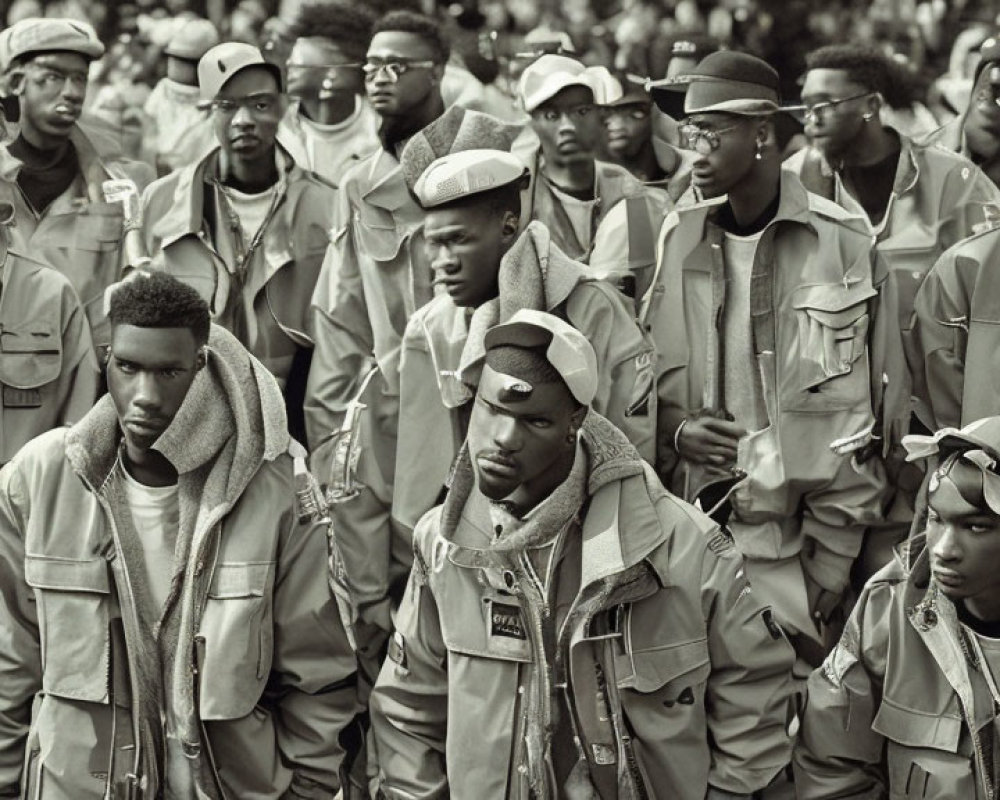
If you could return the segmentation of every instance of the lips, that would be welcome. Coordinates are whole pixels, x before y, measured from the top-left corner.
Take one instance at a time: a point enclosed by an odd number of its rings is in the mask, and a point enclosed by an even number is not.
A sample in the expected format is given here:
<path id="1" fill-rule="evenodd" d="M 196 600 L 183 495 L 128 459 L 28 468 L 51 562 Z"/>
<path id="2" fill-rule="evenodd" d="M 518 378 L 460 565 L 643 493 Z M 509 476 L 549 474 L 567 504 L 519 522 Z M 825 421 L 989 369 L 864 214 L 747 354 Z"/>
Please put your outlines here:
<path id="1" fill-rule="evenodd" d="M 477 463 L 481 471 L 492 477 L 504 480 L 511 480 L 518 478 L 518 471 L 516 463 L 511 460 L 495 455 L 481 455 L 477 457 Z"/>
<path id="2" fill-rule="evenodd" d="M 933 574 L 936 581 L 942 586 L 946 588 L 957 588 L 964 583 L 964 578 L 959 574 L 950 570 L 934 569 Z"/>
<path id="3" fill-rule="evenodd" d="M 122 424 L 125 429 L 134 436 L 145 439 L 150 438 L 156 438 L 165 430 L 166 426 L 162 421 L 153 419 L 131 417 L 123 420 Z"/>
<path id="4" fill-rule="evenodd" d="M 581 149 L 578 143 L 574 140 L 564 140 L 557 143 L 557 150 L 562 154 L 573 154 L 581 151 Z"/>
<path id="5" fill-rule="evenodd" d="M 241 135 L 230 138 L 230 140 L 232 145 L 239 147 L 252 147 L 257 145 L 260 141 L 258 137 L 251 135 Z"/>
<path id="6" fill-rule="evenodd" d="M 70 123 L 74 123 L 79 117 L 81 113 L 81 108 L 77 107 L 60 104 L 53 109 L 53 116 L 58 119 Z"/>

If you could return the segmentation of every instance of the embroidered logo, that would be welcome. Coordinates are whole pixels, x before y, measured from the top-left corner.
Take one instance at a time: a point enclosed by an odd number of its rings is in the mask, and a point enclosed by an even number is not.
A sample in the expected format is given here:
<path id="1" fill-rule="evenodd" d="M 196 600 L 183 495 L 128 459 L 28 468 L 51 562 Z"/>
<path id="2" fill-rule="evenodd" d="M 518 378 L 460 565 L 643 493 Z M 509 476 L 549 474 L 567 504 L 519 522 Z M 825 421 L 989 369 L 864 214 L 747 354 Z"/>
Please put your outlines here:
<path id="1" fill-rule="evenodd" d="M 522 640 L 526 640 L 527 636 L 523 621 L 518 606 L 492 602 L 490 612 L 490 635 Z"/>

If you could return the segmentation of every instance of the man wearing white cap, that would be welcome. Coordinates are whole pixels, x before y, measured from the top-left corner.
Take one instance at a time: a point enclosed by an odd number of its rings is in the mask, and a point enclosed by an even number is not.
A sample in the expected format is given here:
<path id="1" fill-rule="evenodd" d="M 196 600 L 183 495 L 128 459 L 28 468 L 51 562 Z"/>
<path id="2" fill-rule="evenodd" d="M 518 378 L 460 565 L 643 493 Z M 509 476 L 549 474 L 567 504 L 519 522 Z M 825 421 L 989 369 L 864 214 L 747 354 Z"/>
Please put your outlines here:
<path id="1" fill-rule="evenodd" d="M 665 491 L 651 468 L 613 425 L 590 409 L 599 385 L 597 357 L 583 334 L 553 315 L 524 309 L 484 334 L 485 361 L 465 444 L 456 463 L 444 504 L 424 515 L 414 535 L 415 562 L 371 705 L 383 796 L 390 799 L 438 796 L 551 800 L 557 798 L 638 797 L 692 800 L 747 797 L 768 785 L 789 758 L 791 648 L 747 582 L 733 541 L 706 517 Z"/>
<path id="2" fill-rule="evenodd" d="M 208 109 L 200 107 L 201 96 L 198 88 L 197 63 L 206 51 L 218 43 L 219 37 L 214 25 L 208 20 L 193 18 L 178 25 L 164 51 L 166 62 L 166 75 L 156 84 L 144 105 L 147 146 L 159 176 L 193 163 L 215 146 L 216 142 L 209 119 Z"/>
<path id="3" fill-rule="evenodd" d="M 8 64 L 6 80 L 11 92 L 20 99 L 20 133 L 14 141 L 0 148 L 0 179 L 18 187 L 12 195 L 16 213 L 11 231 L 14 246 L 51 264 L 69 279 L 85 308 L 96 348 L 101 349 L 108 344 L 110 331 L 103 309 L 103 292 L 119 275 L 123 218 L 121 205 L 104 202 L 101 183 L 110 179 L 130 178 L 143 188 L 153 177 L 148 166 L 107 155 L 104 144 L 86 134 L 77 124 L 83 109 L 90 63 L 103 54 L 104 48 L 89 24 L 67 19 L 29 19 L 15 25 L 6 39 Z"/>
<path id="4" fill-rule="evenodd" d="M 198 77 L 202 103 L 209 105 L 218 146 L 197 162 L 152 183 L 143 198 L 143 236 L 154 268 L 161 268 L 195 287 L 210 305 L 214 321 L 231 331 L 274 374 L 285 393 L 291 431 L 304 441 L 302 403 L 314 339 L 308 309 L 326 247 L 336 191 L 312 173 L 301 169 L 276 142 L 276 131 L 287 106 L 277 67 L 265 61 L 257 47 L 231 41 L 209 49 L 198 63 Z"/>
<path id="5" fill-rule="evenodd" d="M 581 62 L 563 55 L 544 55 L 524 70 L 519 83 L 519 94 L 523 107 L 531 116 L 531 125 L 541 144 L 532 167 L 533 180 L 530 191 L 531 218 L 546 223 L 557 246 L 571 258 L 587 263 L 601 276 L 629 277 L 630 271 L 650 266 L 653 259 L 653 233 L 670 203 L 661 191 L 652 193 L 623 167 L 594 159 L 602 137 L 602 123 L 597 104 L 603 102 L 605 69 L 585 67 Z"/>
<path id="6" fill-rule="evenodd" d="M 720 52 L 707 56 L 695 71 L 684 99 L 687 121 L 681 130 L 697 155 L 692 182 L 706 200 L 674 210 L 660 232 L 657 272 L 641 306 L 640 321 L 650 332 L 657 352 L 660 475 L 683 498 L 729 509 L 728 525 L 745 556 L 755 589 L 772 602 L 776 617 L 789 629 L 804 660 L 815 665 L 836 636 L 837 615 L 866 527 L 880 518 L 886 481 L 872 441 L 873 414 L 868 369 L 868 306 L 875 294 L 871 271 L 871 239 L 865 222 L 807 192 L 795 176 L 781 168 L 772 118 L 779 110 L 778 75 L 768 64 L 744 53 Z"/>

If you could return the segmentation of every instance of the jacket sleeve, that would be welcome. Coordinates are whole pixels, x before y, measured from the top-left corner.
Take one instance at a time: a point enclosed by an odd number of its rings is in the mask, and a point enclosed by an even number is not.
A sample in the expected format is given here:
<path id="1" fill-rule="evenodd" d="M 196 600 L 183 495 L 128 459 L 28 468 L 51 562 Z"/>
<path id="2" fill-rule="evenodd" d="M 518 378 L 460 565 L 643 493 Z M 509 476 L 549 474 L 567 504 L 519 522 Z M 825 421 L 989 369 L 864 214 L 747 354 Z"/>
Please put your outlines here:
<path id="1" fill-rule="evenodd" d="M 445 751 L 448 699 L 447 653 L 443 640 L 436 601 L 428 581 L 428 567 L 417 545 L 414 564 L 396 621 L 396 629 L 389 647 L 389 653 L 371 697 L 370 712 L 379 768 L 380 790 L 388 800 L 428 800 L 448 797 Z M 432 539 L 437 527 L 438 510 L 434 509 L 423 518 L 415 534 L 415 542 Z"/>
<path id="2" fill-rule="evenodd" d="M 338 772 L 344 753 L 338 736 L 357 714 L 356 662 L 345 633 L 323 567 L 327 558 L 326 528 L 320 523 L 301 524 L 293 517 L 281 543 L 274 592 L 274 657 L 269 687 L 276 690 L 278 710 L 275 715 L 278 747 L 283 761 L 294 773 L 289 793 L 293 797 L 328 797 L 339 788 Z"/>
<path id="3" fill-rule="evenodd" d="M 890 587 L 876 578 L 868 584 L 852 613 L 840 642 L 808 680 L 808 698 L 793 758 L 796 792 L 799 800 L 819 800 L 827 798 L 852 798 L 856 800 L 876 800 L 887 795 L 880 769 L 884 747 L 883 738 L 871 729 L 879 705 L 888 644 Z"/>
<path id="4" fill-rule="evenodd" d="M 702 571 L 703 606 L 706 610 L 711 668 L 706 697 L 709 739 L 713 744 L 709 780 L 711 787 L 730 793 L 748 795 L 767 786 L 789 761 L 792 747 L 788 727 L 794 712 L 794 688 L 790 677 L 795 654 L 766 607 L 756 598 L 745 574 L 742 558 L 726 534 L 717 532 L 709 543 L 720 543 L 706 551 Z"/>
<path id="5" fill-rule="evenodd" d="M 24 535 L 29 509 L 23 477 L 14 461 L 0 470 L 0 738 L 0 797 L 16 797 L 20 795 L 19 784 L 25 756 L 25 742 L 30 726 L 32 701 L 41 688 L 42 675 L 39 630 L 34 600 L 25 580 L 24 567 Z"/>
<path id="6" fill-rule="evenodd" d="M 69 424 L 79 421 L 93 406 L 98 394 L 99 374 L 89 328 L 83 309 L 70 286 L 66 286 L 62 300 L 62 318 L 64 322 L 62 334 L 64 361 L 59 380 L 60 424 Z"/>
<path id="7" fill-rule="evenodd" d="M 340 428 L 348 404 L 357 394 L 359 383 L 365 371 L 365 362 L 372 354 L 374 345 L 353 231 L 354 223 L 347 190 L 342 190 L 338 195 L 333 231 L 311 302 L 311 330 L 315 344 L 305 396 L 305 418 L 309 449 L 314 450 L 320 442 Z M 314 470 L 322 472 L 322 465 L 313 465 Z"/>
<path id="8" fill-rule="evenodd" d="M 941 221 L 936 235 L 941 252 L 976 233 L 980 226 L 987 221 L 988 207 L 992 207 L 991 211 L 994 216 L 1000 209 L 1000 190 L 979 168 L 969 161 L 960 167 L 955 167 L 947 177 L 942 194 Z"/>

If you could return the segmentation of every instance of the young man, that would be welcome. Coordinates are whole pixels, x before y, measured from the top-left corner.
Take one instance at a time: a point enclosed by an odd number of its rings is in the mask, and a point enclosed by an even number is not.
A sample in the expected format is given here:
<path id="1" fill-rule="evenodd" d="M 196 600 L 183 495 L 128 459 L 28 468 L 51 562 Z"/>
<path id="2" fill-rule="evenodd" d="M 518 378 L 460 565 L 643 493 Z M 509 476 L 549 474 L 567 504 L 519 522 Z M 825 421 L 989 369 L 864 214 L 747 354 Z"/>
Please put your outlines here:
<path id="1" fill-rule="evenodd" d="M 195 287 L 209 304 L 215 321 L 232 332 L 275 376 L 285 392 L 291 431 L 298 438 L 304 438 L 302 406 L 313 340 L 308 304 L 314 289 L 325 251 L 336 191 L 313 174 L 300 168 L 276 142 L 276 131 L 287 106 L 275 67 L 265 61 L 257 47 L 230 41 L 208 50 L 198 64 L 201 100 L 210 105 L 217 146 L 198 161 L 151 184 L 143 199 L 143 236 L 153 264 Z"/>
<path id="2" fill-rule="evenodd" d="M 382 791 L 386 797 L 556 798 L 560 797 L 745 798 L 768 785 L 789 757 L 790 647 L 742 573 L 742 562 L 730 538 L 702 515 L 663 490 L 655 474 L 616 428 L 589 408 L 598 386 L 597 357 L 582 333 L 550 314 L 524 309 L 484 335 L 485 361 L 468 433 L 443 505 L 424 515 L 414 536 L 415 563 L 371 705 Z"/>
<path id="3" fill-rule="evenodd" d="M 194 18 L 180 24 L 165 48 L 166 74 L 154 87 L 144 105 L 146 118 L 147 144 L 158 176 L 186 167 L 202 157 L 217 144 L 210 120 L 209 110 L 203 107 L 198 86 L 197 65 L 202 56 L 220 41 L 214 25 L 208 20 Z"/>
<path id="4" fill-rule="evenodd" d="M 67 279 L 45 264 L 8 248 L 9 225 L 13 218 L 13 202 L 0 202 L 0 389 L 2 396 L 0 415 L 0 466 L 10 461 L 20 448 L 33 438 L 51 429 L 78 421 L 90 410 L 97 396 L 99 376 L 86 316 L 80 302 Z"/>
<path id="5" fill-rule="evenodd" d="M 20 101 L 19 137 L 0 148 L 0 180 L 16 187 L 13 197 L 15 209 L 12 242 L 16 249 L 42 259 L 67 277 L 85 307 L 95 347 L 102 350 L 109 342 L 109 328 L 103 312 L 103 291 L 119 278 L 123 221 L 121 205 L 103 201 L 102 182 L 111 179 L 131 178 L 142 189 L 153 177 L 150 167 L 109 156 L 101 142 L 86 135 L 77 124 L 83 108 L 91 62 L 105 51 L 90 25 L 67 19 L 29 19 L 12 28 L 7 40 L 10 62 L 6 82 Z"/>
<path id="6" fill-rule="evenodd" d="M 660 232 L 658 268 L 641 308 L 640 323 L 650 331 L 657 354 L 660 475 L 684 498 L 715 507 L 732 481 L 744 478 L 729 495 L 729 526 L 745 557 L 756 591 L 773 602 L 776 615 L 793 635 L 801 656 L 814 664 L 820 660 L 829 622 L 837 611 L 866 527 L 880 516 L 885 481 L 878 458 L 863 459 L 874 423 L 868 372 L 868 304 L 873 296 L 870 235 L 864 222 L 805 190 L 793 174 L 782 170 L 771 117 L 779 111 L 778 75 L 767 63 L 744 53 L 720 52 L 707 56 L 696 69 L 684 100 L 688 120 L 682 131 L 697 154 L 692 181 L 706 201 L 674 210 Z"/>
<path id="7" fill-rule="evenodd" d="M 919 139 L 921 145 L 934 145 L 958 153 L 971 160 L 996 184 L 1000 185 L 1000 94 L 1000 42 L 994 37 L 990 37 L 983 44 L 979 52 L 980 57 L 974 73 L 974 82 L 966 111 L 931 133 Z"/>
<path id="8" fill-rule="evenodd" d="M 996 715 L 1000 692 L 1000 587 L 995 579 L 1000 561 L 1000 418 L 991 416 L 960 429 L 944 429 L 932 437 L 912 435 L 903 441 L 910 458 L 930 459 L 927 530 L 910 540 L 891 563 L 868 582 L 839 645 L 809 680 L 808 701 L 794 758 L 796 795 L 804 800 L 855 797 L 919 797 L 925 800 L 984 799 L 995 796 L 998 779 Z"/>
<path id="9" fill-rule="evenodd" d="M 379 118 L 364 96 L 364 75 L 362 67 L 374 19 L 365 7 L 349 2 L 304 3 L 299 9 L 293 27 L 295 42 L 288 60 L 288 94 L 297 101 L 291 106 L 279 129 L 278 137 L 300 165 L 310 169 L 335 185 L 340 185 L 346 170 L 379 148 Z"/>
<path id="10" fill-rule="evenodd" d="M 445 112 L 439 86 L 449 49 L 436 22 L 420 15 L 402 11 L 388 13 L 376 23 L 363 68 L 367 97 L 380 118 L 380 148 L 348 171 L 341 184 L 331 240 L 311 304 L 316 346 L 306 399 L 308 438 L 311 450 L 341 428 L 349 403 L 356 397 L 374 359 L 384 374 L 391 374 L 405 326 L 412 313 L 432 297 L 431 272 L 423 251 L 421 211 L 409 193 L 398 159 L 407 140 Z M 313 467 L 325 474 L 322 464 Z"/>
<path id="11" fill-rule="evenodd" d="M 800 176 L 806 188 L 838 203 L 850 212 L 864 216 L 876 243 L 877 264 L 874 279 L 878 294 L 872 326 L 872 368 L 874 401 L 883 448 L 893 485 L 899 486 L 891 519 L 907 523 L 912 513 L 913 478 L 902 469 L 901 437 L 911 429 L 911 368 L 914 358 L 910 328 L 914 298 L 924 277 L 944 250 L 973 233 L 988 217 L 987 207 L 1000 203 L 1000 190 L 966 158 L 939 148 L 919 146 L 880 121 L 880 112 L 891 78 L 886 55 L 855 45 L 831 45 L 809 54 L 801 99 L 806 107 L 806 133 L 813 145 L 786 161 L 786 168 Z"/>
<path id="12" fill-rule="evenodd" d="M 670 203 L 662 192 L 650 192 L 623 167 L 594 159 L 602 133 L 602 123 L 596 102 L 602 100 L 598 74 L 575 59 L 558 55 L 544 55 L 523 71 L 518 90 L 523 107 L 531 116 L 531 125 L 541 144 L 533 162 L 529 204 L 532 219 L 541 221 L 550 229 L 555 245 L 572 259 L 589 264 L 596 274 L 620 278 L 651 264 L 654 257 L 653 235 Z"/>
<path id="13" fill-rule="evenodd" d="M 195 291 L 161 271 L 128 281 L 112 293 L 109 315 L 112 326 L 107 395 L 75 426 L 49 432 L 29 443 L 0 473 L 0 599 L 4 681 L 0 687 L 0 792 L 7 796 L 100 800 L 107 797 L 330 797 L 338 791 L 339 733 L 355 710 L 354 662 L 320 565 L 326 560 L 326 530 L 310 520 L 297 478 L 304 453 L 288 436 L 280 391 L 272 375 L 224 330 L 210 327 L 208 307 Z"/>

